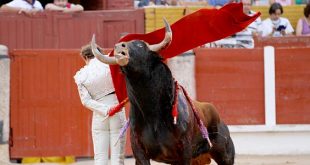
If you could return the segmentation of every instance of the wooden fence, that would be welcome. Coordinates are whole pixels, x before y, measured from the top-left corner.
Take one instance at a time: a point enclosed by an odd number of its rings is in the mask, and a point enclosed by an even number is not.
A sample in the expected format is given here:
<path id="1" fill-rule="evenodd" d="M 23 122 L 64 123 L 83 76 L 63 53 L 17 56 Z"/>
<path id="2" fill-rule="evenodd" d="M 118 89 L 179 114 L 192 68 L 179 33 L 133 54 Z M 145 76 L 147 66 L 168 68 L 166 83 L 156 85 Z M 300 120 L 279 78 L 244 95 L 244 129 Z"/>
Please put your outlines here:
<path id="1" fill-rule="evenodd" d="M 264 73 L 273 72 L 264 68 L 264 53 L 262 48 L 248 49 L 209 49 L 203 48 L 195 50 L 196 58 L 195 63 L 196 85 L 197 99 L 214 103 L 217 107 L 221 115 L 226 122 L 231 125 L 262 125 L 266 124 L 265 99 Z M 275 93 L 276 115 L 276 124 L 310 124 L 310 94 L 309 96 L 310 88 L 309 83 L 310 79 L 309 75 L 310 65 L 308 65 L 310 61 L 310 48 L 275 48 L 275 61 L 274 65 L 275 77 L 275 91 L 269 91 Z"/>
<path id="2" fill-rule="evenodd" d="M 83 61 L 80 56 L 78 48 L 69 50 L 16 50 L 11 53 L 11 83 L 10 120 L 10 158 L 18 158 L 30 156 L 59 156 L 72 155 L 80 157 L 87 157 L 93 155 L 91 132 L 91 112 L 82 106 L 73 77 L 78 70 L 82 67 Z M 127 138 L 126 155 L 132 155 L 130 144 Z"/>
<path id="3" fill-rule="evenodd" d="M 71 14 L 67 13 L 61 13 L 43 12 L 31 17 L 9 13 L 5 13 L 1 12 L 0 17 L 0 43 L 7 46 L 10 50 L 17 49 L 73 49 L 79 48 L 90 41 L 92 34 L 96 34 L 98 44 L 102 47 L 114 47 L 114 44 L 120 39 L 120 34 L 125 32 L 132 33 L 144 33 L 144 10 L 140 9 L 141 10 L 112 10 L 92 11 L 88 11 L 80 13 L 75 13 Z"/>
<path id="4" fill-rule="evenodd" d="M 77 50 L 17 50 L 12 52 L 11 57 L 12 61 L 11 68 L 11 135 L 10 152 L 11 158 L 18 158 L 28 156 L 60 156 L 64 155 L 87 156 L 92 156 L 92 144 L 90 134 L 90 124 L 91 116 L 89 111 L 84 108 L 80 102 L 75 84 L 72 77 L 83 64 Z M 263 49 L 259 48 L 253 49 L 203 49 L 195 49 L 196 58 L 195 62 L 196 72 L 196 91 L 198 100 L 212 102 L 217 108 L 224 121 L 230 125 L 260 125 L 265 124 L 264 79 L 264 62 Z M 294 48 L 275 48 L 275 66 L 276 124 L 310 124 L 310 95 L 309 76 L 310 48 L 298 49 Z M 127 138 L 127 155 L 131 155 L 129 140 Z"/>

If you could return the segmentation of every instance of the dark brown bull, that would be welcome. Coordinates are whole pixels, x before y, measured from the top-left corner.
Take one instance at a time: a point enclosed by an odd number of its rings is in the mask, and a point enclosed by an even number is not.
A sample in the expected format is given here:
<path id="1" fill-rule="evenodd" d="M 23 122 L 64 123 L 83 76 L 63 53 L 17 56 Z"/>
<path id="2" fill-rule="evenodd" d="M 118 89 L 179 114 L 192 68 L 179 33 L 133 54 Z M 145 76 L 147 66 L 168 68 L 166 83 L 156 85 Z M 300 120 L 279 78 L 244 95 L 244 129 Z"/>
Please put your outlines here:
<path id="1" fill-rule="evenodd" d="M 193 101 L 193 104 L 197 111 L 200 118 L 209 131 L 209 136 L 213 146 L 211 147 L 206 139 L 202 135 L 197 121 L 194 116 L 193 110 L 181 89 L 178 93 L 178 108 L 177 124 L 173 123 L 172 109 L 175 98 L 175 92 L 176 86 L 170 70 L 163 61 L 158 52 L 166 47 L 170 43 L 172 36 L 170 27 L 166 22 L 166 33 L 165 38 L 161 43 L 154 45 L 150 45 L 142 41 L 138 40 L 127 42 L 123 42 L 116 44 L 114 51 L 114 57 L 110 57 L 103 55 L 97 50 L 94 37 L 93 36 L 92 45 L 93 52 L 98 59 L 103 62 L 109 64 L 116 64 L 120 65 L 122 72 L 125 74 L 127 91 L 131 106 L 129 117 L 130 121 L 131 132 L 130 136 L 132 149 L 137 165 L 150 165 L 150 159 L 160 162 L 177 165 L 188 165 L 190 164 L 201 165 L 210 163 L 210 158 L 214 159 L 219 165 L 232 165 L 234 162 L 234 146 L 227 127 L 221 120 L 214 106 L 208 103 L 204 103 Z"/>

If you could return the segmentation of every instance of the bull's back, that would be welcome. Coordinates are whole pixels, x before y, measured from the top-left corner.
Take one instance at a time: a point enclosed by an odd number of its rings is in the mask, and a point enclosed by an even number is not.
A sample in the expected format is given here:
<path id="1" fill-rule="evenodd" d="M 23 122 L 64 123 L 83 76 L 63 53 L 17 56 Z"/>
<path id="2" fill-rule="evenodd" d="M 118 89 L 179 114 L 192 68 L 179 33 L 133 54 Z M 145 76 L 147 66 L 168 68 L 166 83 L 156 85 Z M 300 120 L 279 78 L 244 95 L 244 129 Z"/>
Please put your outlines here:
<path id="1" fill-rule="evenodd" d="M 208 128 L 214 126 L 218 126 L 216 125 L 220 123 L 220 118 L 219 113 L 218 113 L 216 108 L 213 104 L 205 102 L 193 101 L 193 103 L 199 115 L 199 116 L 204 123 Z"/>

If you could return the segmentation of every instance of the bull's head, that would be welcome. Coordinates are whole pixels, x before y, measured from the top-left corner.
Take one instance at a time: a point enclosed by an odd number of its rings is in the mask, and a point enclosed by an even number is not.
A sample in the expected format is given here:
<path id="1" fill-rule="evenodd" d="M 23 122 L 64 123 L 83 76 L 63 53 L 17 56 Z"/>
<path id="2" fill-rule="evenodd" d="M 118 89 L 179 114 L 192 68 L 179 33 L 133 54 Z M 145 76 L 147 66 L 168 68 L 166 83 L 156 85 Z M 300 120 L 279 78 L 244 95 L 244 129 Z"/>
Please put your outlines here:
<path id="1" fill-rule="evenodd" d="M 159 52 L 167 47 L 170 43 L 172 39 L 172 32 L 170 26 L 164 18 L 164 21 L 166 30 L 165 37 L 160 43 L 152 45 L 150 45 L 144 41 L 136 40 L 131 41 L 127 42 L 121 42 L 116 44 L 114 48 L 114 57 L 110 57 L 106 55 L 101 54 L 98 50 L 95 42 L 95 38 L 94 34 L 91 43 L 91 45 L 92 51 L 96 58 L 102 62 L 111 65 L 117 64 L 121 66 L 126 66 L 129 62 L 134 64 L 132 65 L 140 65 L 140 63 L 145 63 L 145 59 L 149 57 L 145 55 L 149 53 L 155 54 L 154 53 L 158 55 Z"/>

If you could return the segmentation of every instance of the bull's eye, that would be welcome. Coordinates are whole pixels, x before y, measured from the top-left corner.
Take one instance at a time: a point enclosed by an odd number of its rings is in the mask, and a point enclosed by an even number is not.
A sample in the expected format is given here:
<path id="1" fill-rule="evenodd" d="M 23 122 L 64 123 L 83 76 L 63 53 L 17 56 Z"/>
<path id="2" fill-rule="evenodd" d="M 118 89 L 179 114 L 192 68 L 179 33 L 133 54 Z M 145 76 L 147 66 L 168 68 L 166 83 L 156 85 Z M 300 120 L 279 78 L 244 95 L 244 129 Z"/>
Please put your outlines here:
<path id="1" fill-rule="evenodd" d="M 125 47 L 126 47 L 126 45 L 124 43 L 120 46 Z"/>

